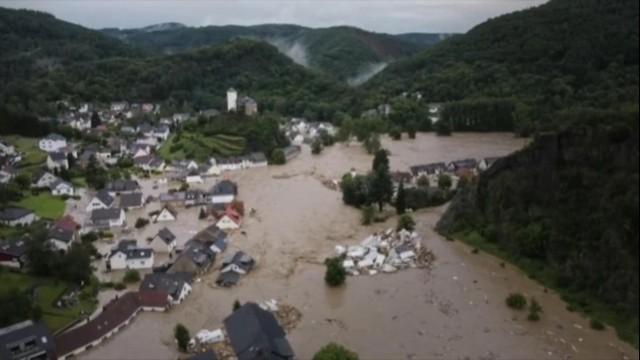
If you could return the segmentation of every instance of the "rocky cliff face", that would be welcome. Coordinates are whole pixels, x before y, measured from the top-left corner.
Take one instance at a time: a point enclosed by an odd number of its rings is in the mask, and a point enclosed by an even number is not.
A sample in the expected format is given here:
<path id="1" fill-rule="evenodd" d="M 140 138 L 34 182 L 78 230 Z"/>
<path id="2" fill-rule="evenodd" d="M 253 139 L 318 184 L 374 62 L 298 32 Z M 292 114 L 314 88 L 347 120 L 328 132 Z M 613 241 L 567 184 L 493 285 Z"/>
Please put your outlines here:
<path id="1" fill-rule="evenodd" d="M 637 335 L 638 295 L 638 245 L 639 239 L 638 186 L 638 124 L 636 115 L 631 121 L 596 121 L 574 124 L 558 131 L 539 135 L 530 146 L 501 160 L 480 176 L 476 183 L 459 192 L 438 224 L 437 229 L 442 233 L 476 230 L 488 241 L 493 242 L 516 259 L 523 259 L 540 265 L 541 270 L 552 273 L 556 286 L 578 293 L 585 293 L 611 305 L 619 314 L 634 314 Z"/>

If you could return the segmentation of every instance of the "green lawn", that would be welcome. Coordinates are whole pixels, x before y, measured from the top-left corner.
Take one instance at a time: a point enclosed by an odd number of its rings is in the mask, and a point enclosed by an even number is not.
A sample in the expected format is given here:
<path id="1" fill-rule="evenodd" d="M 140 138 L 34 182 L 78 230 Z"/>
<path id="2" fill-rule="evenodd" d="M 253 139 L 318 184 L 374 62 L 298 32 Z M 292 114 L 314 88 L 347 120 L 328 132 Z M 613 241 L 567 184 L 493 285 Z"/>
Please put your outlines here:
<path id="1" fill-rule="evenodd" d="M 53 279 L 39 278 L 32 277 L 28 275 L 10 272 L 6 270 L 0 270 L 0 293 L 6 292 L 10 289 L 15 288 L 24 291 L 32 287 L 36 286 L 35 301 L 40 307 L 43 313 L 43 319 L 49 328 L 54 332 L 66 326 L 82 315 L 92 313 L 96 306 L 95 299 L 80 300 L 77 305 L 69 308 L 59 309 L 54 307 L 54 303 L 71 285 L 64 282 Z"/>
<path id="2" fill-rule="evenodd" d="M 32 210 L 41 218 L 56 219 L 64 215 L 65 207 L 65 201 L 59 197 L 55 197 L 48 193 L 43 192 L 37 195 L 33 195 L 30 193 L 26 193 L 24 198 L 20 201 L 13 204 L 13 205 L 23 207 Z"/>
<path id="3" fill-rule="evenodd" d="M 604 303 L 590 295 L 557 286 L 557 274 L 547 266 L 539 262 L 525 258 L 512 256 L 500 248 L 494 243 L 487 241 L 477 230 L 457 232 L 451 236 L 473 247 L 508 261 L 515 265 L 532 279 L 557 292 L 567 304 L 567 308 L 581 313 L 589 317 L 606 323 L 615 328 L 617 333 L 620 338 L 638 347 L 638 319 L 616 312 L 611 304 Z"/>
<path id="4" fill-rule="evenodd" d="M 29 171 L 41 165 L 45 162 L 47 157 L 46 153 L 39 149 L 38 144 L 39 138 L 31 138 L 15 135 L 10 135 L 5 137 L 8 142 L 16 147 L 16 151 L 23 153 L 23 158 L 19 168 L 23 168 L 28 171 Z"/>
<path id="5" fill-rule="evenodd" d="M 180 140 L 176 140 L 175 134 L 171 135 L 159 150 L 159 154 L 167 161 L 176 160 L 181 160 L 187 158 L 193 158 L 199 161 L 205 161 L 210 157 L 214 155 L 231 156 L 241 155 L 245 150 L 246 146 L 246 142 L 244 138 L 235 136 L 220 134 L 212 136 L 206 136 L 196 133 L 191 133 L 185 132 L 181 134 Z"/>

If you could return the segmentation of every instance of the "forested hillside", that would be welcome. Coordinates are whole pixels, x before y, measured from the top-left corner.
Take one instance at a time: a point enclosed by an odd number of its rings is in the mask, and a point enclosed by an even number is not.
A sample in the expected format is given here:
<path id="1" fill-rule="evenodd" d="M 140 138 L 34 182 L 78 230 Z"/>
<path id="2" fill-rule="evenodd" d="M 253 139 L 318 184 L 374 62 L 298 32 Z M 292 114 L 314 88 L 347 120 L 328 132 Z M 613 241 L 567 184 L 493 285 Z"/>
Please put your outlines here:
<path id="1" fill-rule="evenodd" d="M 371 66 L 379 65 L 379 69 L 385 64 L 414 54 L 423 48 L 431 46 L 442 39 L 441 34 L 406 34 L 397 36 L 371 32 L 353 27 L 343 26 L 313 29 L 296 25 L 278 24 L 267 24 L 252 26 L 237 26 L 233 25 L 221 26 L 189 27 L 171 26 L 167 30 L 151 31 L 147 28 L 137 29 L 104 29 L 103 32 L 133 45 L 162 53 L 174 53 L 200 47 L 217 45 L 235 38 L 252 38 L 266 41 L 275 45 L 283 52 L 301 64 L 305 65 L 341 80 L 348 80 L 371 71 Z"/>
<path id="2" fill-rule="evenodd" d="M 598 319 L 614 325 L 623 339 L 638 343 L 638 247 L 639 241 L 638 112 L 622 112 L 584 109 L 563 112 L 557 115 L 557 121 L 566 125 L 557 131 L 540 134 L 528 148 L 501 160 L 479 177 L 478 183 L 461 192 L 454 200 L 437 226 L 440 231 L 471 242 L 475 246 L 494 251 L 521 266 L 535 278 L 560 291 L 571 305 Z"/>
<path id="3" fill-rule="evenodd" d="M 459 101 L 457 119 L 461 122 L 474 121 L 472 111 L 463 111 L 468 105 L 477 109 L 477 99 L 482 100 L 487 106 L 488 120 L 492 115 L 493 99 L 499 102 L 511 100 L 514 115 L 511 120 L 518 126 L 525 126 L 530 122 L 554 122 L 553 118 L 546 116 L 556 111 L 575 106 L 586 106 L 600 108 L 614 108 L 638 103 L 638 0 L 603 1 L 599 0 L 552 0 L 544 5 L 494 18 L 472 29 L 466 34 L 446 40 L 409 59 L 394 63 L 367 83 L 368 88 L 382 97 L 396 95 L 404 91 L 421 91 L 427 100 L 441 102 Z"/>

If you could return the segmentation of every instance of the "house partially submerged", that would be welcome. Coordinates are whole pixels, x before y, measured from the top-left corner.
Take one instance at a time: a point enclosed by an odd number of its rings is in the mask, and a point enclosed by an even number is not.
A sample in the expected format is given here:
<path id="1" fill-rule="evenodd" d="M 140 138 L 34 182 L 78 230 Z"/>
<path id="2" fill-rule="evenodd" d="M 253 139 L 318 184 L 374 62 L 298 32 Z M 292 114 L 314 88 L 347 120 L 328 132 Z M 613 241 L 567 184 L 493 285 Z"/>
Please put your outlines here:
<path id="1" fill-rule="evenodd" d="M 172 266 L 168 271 L 168 273 L 173 273 L 186 272 L 196 274 L 201 274 L 207 271 L 212 265 L 215 259 L 216 254 L 211 250 L 207 244 L 195 239 L 192 239 L 187 242 L 184 249 L 179 254 Z"/>
<path id="2" fill-rule="evenodd" d="M 138 248 L 136 240 L 121 240 L 116 247 L 112 249 L 106 261 L 107 270 L 136 269 L 149 269 L 153 267 L 154 261 L 154 251 L 149 248 Z"/>
<path id="3" fill-rule="evenodd" d="M 121 227 L 125 225 L 125 214 L 123 209 L 119 208 L 110 208 L 106 209 L 96 209 L 91 212 L 91 222 L 94 227 L 99 228 L 104 228 Z"/>
<path id="4" fill-rule="evenodd" d="M 0 329 L 0 359 L 5 360 L 52 360 L 56 359 L 56 344 L 47 327 L 42 323 L 35 323 L 29 319 Z"/>
<path id="5" fill-rule="evenodd" d="M 255 265 L 255 260 L 251 257 L 242 251 L 239 251 L 234 254 L 226 258 L 223 262 L 220 274 L 216 280 L 216 285 L 224 287 L 230 287 L 236 285 L 239 280 L 241 275 L 244 275 L 251 271 Z"/>
<path id="6" fill-rule="evenodd" d="M 127 193 L 138 192 L 140 191 L 140 186 L 137 181 L 133 180 L 120 179 L 107 183 L 105 188 L 109 192 L 111 196 Z"/>
<path id="7" fill-rule="evenodd" d="M 234 200 L 238 193 L 238 189 L 237 185 L 233 182 L 229 180 L 222 180 L 213 186 L 210 192 L 211 196 L 211 200 L 213 204 L 220 203 L 224 203 L 222 204 L 230 203 Z"/>
<path id="8" fill-rule="evenodd" d="M 114 202 L 114 198 L 107 189 L 103 189 L 98 191 L 90 201 L 86 207 L 86 212 L 91 212 L 98 209 L 106 209 L 111 208 Z"/>
<path id="9" fill-rule="evenodd" d="M 146 275 L 140 285 L 139 289 L 141 292 L 150 290 L 157 291 L 161 291 L 167 294 L 172 305 L 180 304 L 191 293 L 192 289 L 191 285 L 193 282 L 193 273 L 178 272 L 176 273 L 154 273 Z"/>
<path id="10" fill-rule="evenodd" d="M 154 221 L 158 222 L 175 221 L 177 218 L 178 214 L 176 210 L 170 205 L 169 204 L 165 204 L 155 217 Z"/>
<path id="11" fill-rule="evenodd" d="M 239 360 L 258 359 L 289 360 L 294 358 L 294 353 L 287 339 L 284 331 L 273 314 L 263 309 L 255 303 L 246 303 L 223 320 L 232 347 L 236 355 Z"/>
<path id="12" fill-rule="evenodd" d="M 157 253 L 167 253 L 171 254 L 175 250 L 177 243 L 176 241 L 177 239 L 173 232 L 172 232 L 166 227 L 164 227 L 152 238 L 148 242 L 148 246 L 152 249 Z"/>
<path id="13" fill-rule="evenodd" d="M 124 209 L 135 209 L 142 208 L 144 204 L 143 198 L 143 194 L 140 192 L 133 192 L 131 193 L 125 193 L 120 195 L 120 207 Z"/>

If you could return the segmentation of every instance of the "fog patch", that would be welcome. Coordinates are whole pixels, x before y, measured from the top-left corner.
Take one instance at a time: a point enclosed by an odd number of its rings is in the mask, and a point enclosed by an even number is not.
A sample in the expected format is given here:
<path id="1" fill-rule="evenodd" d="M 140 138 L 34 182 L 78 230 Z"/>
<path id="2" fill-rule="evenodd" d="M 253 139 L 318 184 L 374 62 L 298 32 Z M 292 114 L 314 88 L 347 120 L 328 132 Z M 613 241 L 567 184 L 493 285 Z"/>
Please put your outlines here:
<path id="1" fill-rule="evenodd" d="M 300 41 L 293 41 L 285 39 L 279 38 L 269 38 L 264 40 L 276 47 L 279 51 L 291 59 L 296 63 L 305 67 L 309 67 L 308 55 L 305 45 Z"/>
<path id="2" fill-rule="evenodd" d="M 347 83 L 351 86 L 357 86 L 362 84 L 381 71 L 389 64 L 385 62 L 379 63 L 371 63 L 364 66 L 360 72 L 356 75 L 347 79 Z"/>

